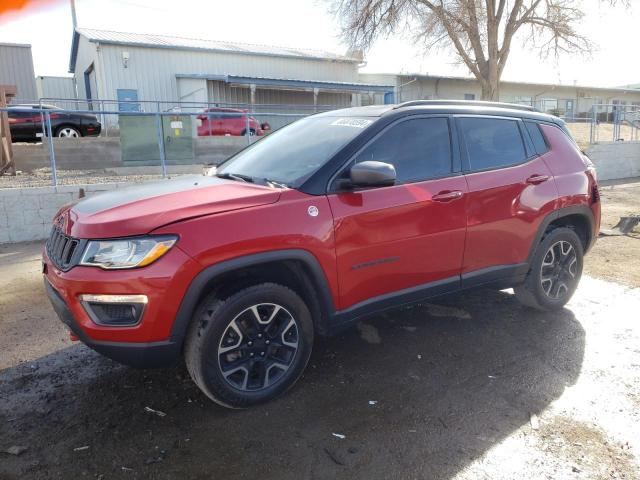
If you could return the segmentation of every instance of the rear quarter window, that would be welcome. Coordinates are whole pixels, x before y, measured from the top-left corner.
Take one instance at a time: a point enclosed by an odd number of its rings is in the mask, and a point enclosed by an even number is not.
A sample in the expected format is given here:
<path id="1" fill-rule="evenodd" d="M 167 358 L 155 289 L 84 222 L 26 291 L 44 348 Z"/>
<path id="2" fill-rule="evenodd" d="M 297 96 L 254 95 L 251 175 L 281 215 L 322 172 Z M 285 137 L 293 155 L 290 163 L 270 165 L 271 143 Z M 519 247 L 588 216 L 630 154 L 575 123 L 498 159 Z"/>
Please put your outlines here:
<path id="1" fill-rule="evenodd" d="M 525 121 L 524 123 L 534 145 L 535 150 L 537 154 L 541 155 L 545 153 L 549 150 L 548 146 L 540 129 L 539 125 L 535 122 Z"/>
<path id="2" fill-rule="evenodd" d="M 522 163 L 527 157 L 523 140 L 517 120 L 490 118 L 477 118 L 463 118 L 459 119 L 463 134 L 471 170 L 475 171 L 493 169 Z"/>

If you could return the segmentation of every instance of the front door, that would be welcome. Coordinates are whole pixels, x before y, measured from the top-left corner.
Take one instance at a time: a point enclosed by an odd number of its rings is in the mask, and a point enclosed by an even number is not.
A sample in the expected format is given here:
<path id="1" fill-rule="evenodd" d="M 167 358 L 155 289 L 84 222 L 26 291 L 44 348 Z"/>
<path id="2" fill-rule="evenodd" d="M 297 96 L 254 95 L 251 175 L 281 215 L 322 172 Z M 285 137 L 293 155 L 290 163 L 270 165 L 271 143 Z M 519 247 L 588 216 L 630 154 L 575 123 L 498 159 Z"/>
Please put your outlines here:
<path id="1" fill-rule="evenodd" d="M 456 285 L 459 279 L 465 236 L 466 216 L 465 207 L 466 181 L 453 166 L 455 155 L 447 117 L 416 117 L 394 123 L 379 134 L 361 150 L 349 164 L 370 160 L 375 160 L 393 164 L 397 173 L 397 180 L 394 186 L 356 190 L 330 194 L 329 199 L 334 218 L 338 275 L 340 288 L 340 309 L 347 309 L 369 299 L 413 288 L 419 289 L 448 284 Z M 348 165 L 339 177 L 348 174 Z"/>

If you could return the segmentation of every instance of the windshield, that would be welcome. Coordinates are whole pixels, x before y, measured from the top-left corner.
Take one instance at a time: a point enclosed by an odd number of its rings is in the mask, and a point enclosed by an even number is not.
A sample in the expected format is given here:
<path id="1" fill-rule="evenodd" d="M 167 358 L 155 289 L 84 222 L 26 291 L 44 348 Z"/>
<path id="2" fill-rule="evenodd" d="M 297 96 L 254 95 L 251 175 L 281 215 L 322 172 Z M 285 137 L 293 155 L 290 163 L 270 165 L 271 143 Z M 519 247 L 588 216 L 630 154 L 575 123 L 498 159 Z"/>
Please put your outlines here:
<path id="1" fill-rule="evenodd" d="M 235 155 L 217 169 L 216 175 L 224 175 L 231 178 L 235 177 L 267 180 L 295 188 L 300 185 L 313 173 L 331 158 L 336 152 L 370 125 L 376 118 L 369 118 L 313 116 L 302 119 L 282 128 Z"/>

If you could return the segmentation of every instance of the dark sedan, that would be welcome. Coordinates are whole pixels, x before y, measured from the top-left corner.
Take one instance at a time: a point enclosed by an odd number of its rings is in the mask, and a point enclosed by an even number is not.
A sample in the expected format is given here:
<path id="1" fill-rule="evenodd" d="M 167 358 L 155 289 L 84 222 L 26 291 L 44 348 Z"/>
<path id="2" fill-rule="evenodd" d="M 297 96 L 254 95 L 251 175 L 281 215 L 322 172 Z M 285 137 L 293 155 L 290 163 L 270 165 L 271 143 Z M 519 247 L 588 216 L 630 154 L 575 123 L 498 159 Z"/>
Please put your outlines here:
<path id="1" fill-rule="evenodd" d="M 69 112 L 52 105 L 26 104 L 17 104 L 9 106 L 8 118 L 12 140 L 15 142 L 20 141 L 32 141 L 43 137 L 43 117 L 39 111 L 32 112 L 24 111 L 24 109 L 39 109 L 50 110 L 51 127 L 54 137 L 73 138 L 99 135 L 101 131 L 101 125 L 96 116 L 91 114 Z"/>

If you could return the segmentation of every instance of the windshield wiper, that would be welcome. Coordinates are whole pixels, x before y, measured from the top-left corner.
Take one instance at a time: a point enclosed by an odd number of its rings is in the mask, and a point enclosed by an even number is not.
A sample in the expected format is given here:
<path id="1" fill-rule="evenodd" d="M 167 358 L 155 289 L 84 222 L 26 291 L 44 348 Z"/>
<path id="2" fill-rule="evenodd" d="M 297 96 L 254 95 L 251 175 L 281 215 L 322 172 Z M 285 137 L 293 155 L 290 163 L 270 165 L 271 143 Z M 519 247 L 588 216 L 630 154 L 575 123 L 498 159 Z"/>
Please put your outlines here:
<path id="1" fill-rule="evenodd" d="M 221 173 L 215 173 L 218 178 L 228 179 L 237 181 L 241 181 L 245 182 L 254 183 L 254 181 L 252 177 L 245 175 L 230 173 L 225 172 Z"/>
<path id="2" fill-rule="evenodd" d="M 268 184 L 279 188 L 288 188 L 288 185 L 285 184 L 281 182 L 276 181 L 266 178 L 263 179 L 263 181 Z"/>

